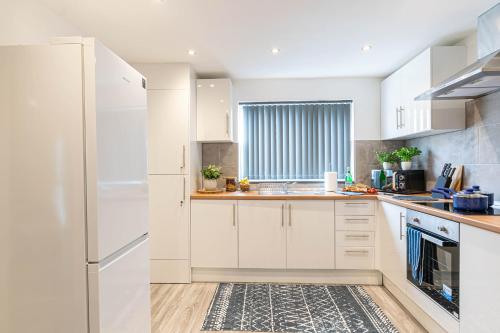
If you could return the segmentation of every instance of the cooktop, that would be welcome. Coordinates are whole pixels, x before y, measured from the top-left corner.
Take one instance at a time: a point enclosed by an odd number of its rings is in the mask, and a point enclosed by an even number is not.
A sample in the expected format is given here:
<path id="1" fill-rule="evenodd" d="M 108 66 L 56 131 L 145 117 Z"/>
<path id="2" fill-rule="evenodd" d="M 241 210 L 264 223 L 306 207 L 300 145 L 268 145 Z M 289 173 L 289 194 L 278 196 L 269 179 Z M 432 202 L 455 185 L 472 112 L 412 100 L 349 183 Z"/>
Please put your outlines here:
<path id="1" fill-rule="evenodd" d="M 419 203 L 415 203 L 420 205 L 438 209 L 446 211 L 453 213 L 464 215 L 487 215 L 500 216 L 500 209 L 490 207 L 488 210 L 484 211 L 467 211 L 454 209 L 452 203 L 432 202 L 421 202 Z"/>

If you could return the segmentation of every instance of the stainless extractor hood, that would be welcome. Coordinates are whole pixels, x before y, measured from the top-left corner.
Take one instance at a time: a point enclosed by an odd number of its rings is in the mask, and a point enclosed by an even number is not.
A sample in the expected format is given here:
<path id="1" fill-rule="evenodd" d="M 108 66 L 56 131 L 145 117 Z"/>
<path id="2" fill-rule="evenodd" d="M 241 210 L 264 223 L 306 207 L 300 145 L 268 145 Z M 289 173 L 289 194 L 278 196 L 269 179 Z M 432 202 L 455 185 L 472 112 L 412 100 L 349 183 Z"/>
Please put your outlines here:
<path id="1" fill-rule="evenodd" d="M 478 54 L 479 60 L 441 83 L 415 98 L 415 100 L 432 100 L 467 99 L 475 99 L 492 93 L 500 90 L 500 3 L 478 17 L 477 37 L 478 39 Z"/>

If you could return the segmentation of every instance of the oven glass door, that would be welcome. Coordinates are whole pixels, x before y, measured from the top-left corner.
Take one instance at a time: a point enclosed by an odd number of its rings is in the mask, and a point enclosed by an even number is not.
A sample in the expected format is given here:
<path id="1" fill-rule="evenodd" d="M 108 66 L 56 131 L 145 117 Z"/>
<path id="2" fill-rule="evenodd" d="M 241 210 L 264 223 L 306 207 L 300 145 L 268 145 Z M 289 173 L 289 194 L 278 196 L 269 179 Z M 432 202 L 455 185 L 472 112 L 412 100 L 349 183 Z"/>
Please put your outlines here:
<path id="1" fill-rule="evenodd" d="M 407 236 L 407 279 L 441 306 L 457 318 L 459 318 L 459 243 L 450 240 L 434 234 L 422 229 L 408 225 L 408 236 L 411 229 L 420 231 L 421 235 L 420 242 L 416 243 Z M 419 250 L 419 255 L 414 252 Z M 416 263 L 412 267 L 412 262 Z"/>

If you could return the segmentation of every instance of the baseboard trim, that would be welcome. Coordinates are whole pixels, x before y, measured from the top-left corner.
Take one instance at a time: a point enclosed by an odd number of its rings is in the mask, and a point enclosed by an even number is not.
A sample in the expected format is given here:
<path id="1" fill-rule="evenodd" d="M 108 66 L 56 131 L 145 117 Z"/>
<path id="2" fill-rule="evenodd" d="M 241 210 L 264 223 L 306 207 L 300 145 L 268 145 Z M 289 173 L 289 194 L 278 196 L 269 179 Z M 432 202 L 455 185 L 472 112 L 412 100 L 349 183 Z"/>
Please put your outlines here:
<path id="1" fill-rule="evenodd" d="M 406 293 L 402 291 L 394 284 L 384 274 L 383 279 L 383 285 L 403 306 L 407 310 L 427 331 L 435 333 L 448 333 L 449 331 L 445 329 L 436 321 L 428 314 L 416 303 L 406 295 Z M 453 328 L 451 332 L 455 331 Z"/>
<path id="2" fill-rule="evenodd" d="M 190 260 L 167 260 L 151 259 L 150 262 L 151 279 L 151 283 L 191 283 L 191 277 Z"/>
<path id="3" fill-rule="evenodd" d="M 259 282 L 264 283 L 268 282 L 273 283 L 316 283 L 339 284 L 382 285 L 382 274 L 376 270 L 285 270 L 263 269 L 221 269 L 199 268 L 192 268 L 192 282 Z"/>

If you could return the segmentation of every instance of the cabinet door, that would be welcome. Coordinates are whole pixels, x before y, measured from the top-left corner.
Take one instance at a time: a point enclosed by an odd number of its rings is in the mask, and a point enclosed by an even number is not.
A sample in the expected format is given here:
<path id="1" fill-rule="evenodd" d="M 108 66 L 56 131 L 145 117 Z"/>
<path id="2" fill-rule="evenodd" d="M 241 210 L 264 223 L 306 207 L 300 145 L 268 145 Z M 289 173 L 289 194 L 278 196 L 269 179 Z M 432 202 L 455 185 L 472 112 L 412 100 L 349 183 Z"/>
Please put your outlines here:
<path id="1" fill-rule="evenodd" d="M 189 259 L 189 203 L 186 199 L 188 186 L 186 176 L 176 175 L 151 175 L 149 178 L 150 200 L 150 225 L 151 247 L 151 259 Z"/>
<path id="2" fill-rule="evenodd" d="M 381 83 L 381 133 L 382 139 L 390 139 L 395 137 L 398 135 L 399 117 L 399 112 L 398 95 L 399 89 L 397 81 L 399 77 L 397 72 L 390 76 Z"/>
<path id="3" fill-rule="evenodd" d="M 335 217 L 334 210 L 335 206 L 334 201 L 289 201 L 286 206 L 288 215 L 287 224 L 287 268 L 292 269 L 334 269 L 334 264 L 335 236 L 334 223 Z"/>
<path id="4" fill-rule="evenodd" d="M 406 230 L 406 209 L 401 207 L 384 202 L 380 202 L 380 237 L 381 243 L 379 247 L 381 252 L 380 258 L 381 262 L 381 269 L 384 275 L 388 277 L 391 281 L 403 291 L 405 290 L 406 280 L 406 238 L 405 234 Z"/>
<path id="5" fill-rule="evenodd" d="M 430 129 L 430 115 L 431 101 L 415 101 L 415 97 L 431 88 L 431 61 L 431 49 L 427 49 L 401 68 L 401 102 L 403 110 L 401 116 L 402 122 L 401 131 L 401 135 L 409 135 L 429 129 Z"/>
<path id="6" fill-rule="evenodd" d="M 187 90 L 148 90 L 148 103 L 149 149 L 148 153 L 149 165 L 149 174 L 187 174 L 189 170 L 188 163 L 189 151 L 188 153 L 189 141 L 188 121 L 189 117 L 189 98 Z"/>
<path id="7" fill-rule="evenodd" d="M 460 332 L 498 332 L 500 325 L 500 316 L 498 316 L 498 310 L 500 307 L 500 287 L 498 283 L 498 278 L 500 275 L 500 263 L 498 259 L 498 253 L 500 253 L 500 234 L 487 231 L 463 224 L 460 224 L 460 231 Z"/>
<path id="8" fill-rule="evenodd" d="M 261 200 L 250 201 L 244 200 L 238 202 L 239 240 L 239 268 L 254 268 L 283 269 L 286 267 L 285 202 L 281 201 Z"/>
<path id="9" fill-rule="evenodd" d="M 238 246 L 237 221 L 236 217 L 237 201 L 213 200 L 193 200 L 191 203 L 191 267 L 198 267 L 223 268 L 238 268 Z"/>
<path id="10" fill-rule="evenodd" d="M 213 141 L 232 141 L 232 116 L 231 112 L 232 104 L 231 81 L 228 79 L 205 79 L 201 80 L 197 80 L 197 140 L 206 142 Z"/>

